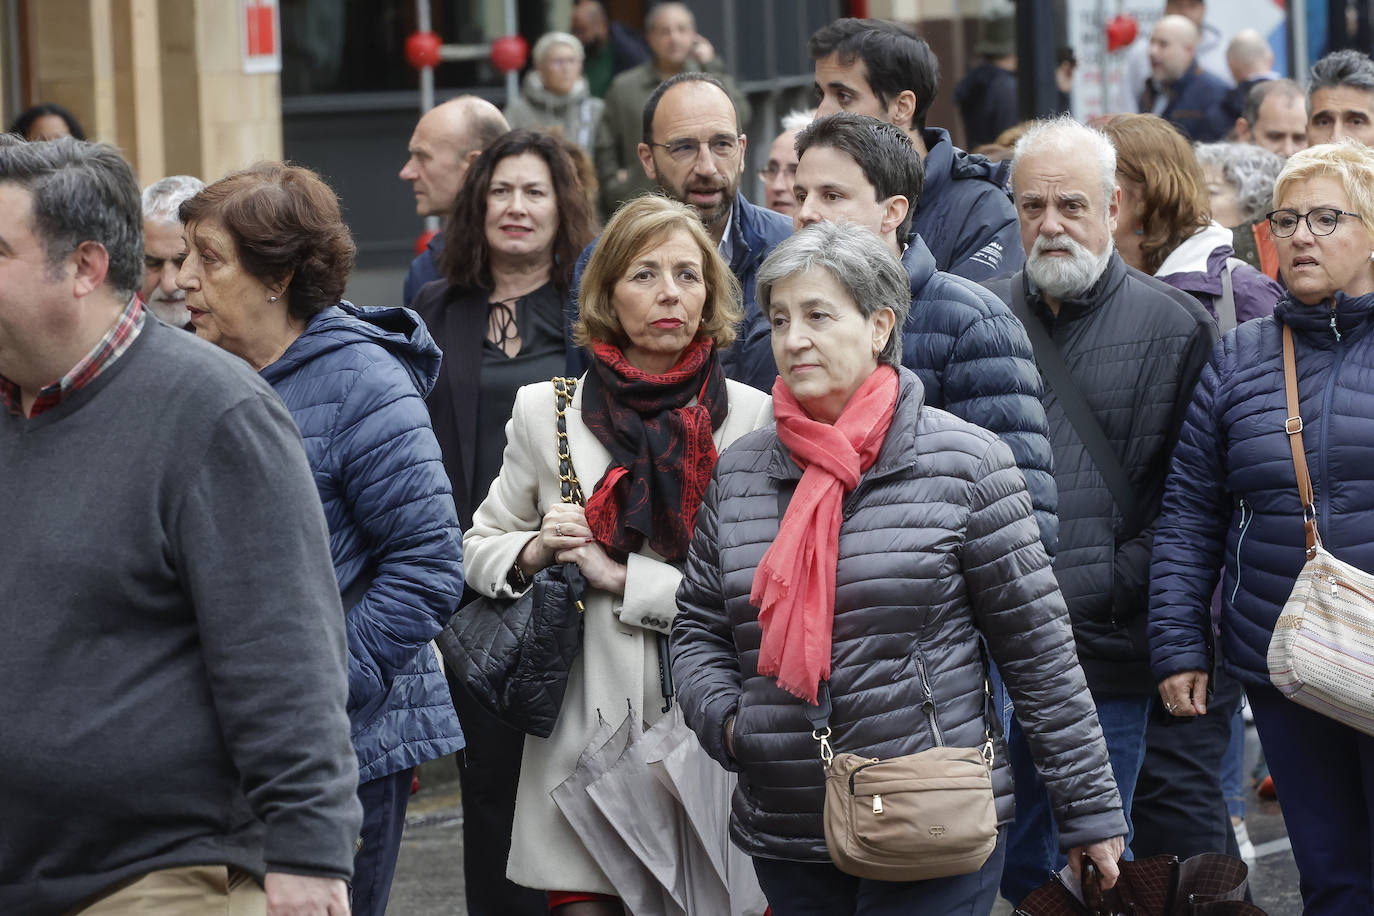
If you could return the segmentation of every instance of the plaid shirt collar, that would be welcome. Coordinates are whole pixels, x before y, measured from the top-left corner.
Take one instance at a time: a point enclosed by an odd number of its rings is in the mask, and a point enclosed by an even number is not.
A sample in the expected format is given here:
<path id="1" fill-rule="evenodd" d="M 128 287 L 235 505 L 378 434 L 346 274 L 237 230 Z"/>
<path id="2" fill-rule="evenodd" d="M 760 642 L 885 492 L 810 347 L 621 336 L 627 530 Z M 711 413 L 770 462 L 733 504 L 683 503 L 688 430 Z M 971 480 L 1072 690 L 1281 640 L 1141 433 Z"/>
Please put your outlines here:
<path id="1" fill-rule="evenodd" d="M 40 389 L 27 416 L 34 417 L 58 405 L 66 397 L 88 385 L 119 358 L 130 347 L 144 328 L 145 314 L 141 298 L 135 293 L 117 320 L 90 351 L 60 379 Z M 20 386 L 0 374 L 0 398 L 11 415 L 23 416 Z"/>

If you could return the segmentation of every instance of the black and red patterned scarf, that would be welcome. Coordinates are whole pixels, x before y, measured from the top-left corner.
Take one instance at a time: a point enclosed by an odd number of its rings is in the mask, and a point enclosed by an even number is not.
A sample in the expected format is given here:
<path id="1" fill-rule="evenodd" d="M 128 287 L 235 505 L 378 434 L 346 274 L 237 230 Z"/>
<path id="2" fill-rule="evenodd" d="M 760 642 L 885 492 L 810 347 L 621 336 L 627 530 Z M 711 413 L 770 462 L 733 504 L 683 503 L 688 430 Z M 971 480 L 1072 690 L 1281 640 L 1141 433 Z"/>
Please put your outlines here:
<path id="1" fill-rule="evenodd" d="M 697 512 L 717 459 L 712 431 L 727 417 L 726 385 L 712 341 L 699 339 L 686 349 L 677 363 L 664 374 L 647 373 L 632 367 L 618 347 L 598 342 L 593 347 L 595 359 L 583 387 L 582 421 L 611 454 L 611 465 L 586 502 L 586 518 L 598 542 L 623 555 L 639 549 L 646 539 L 651 548 L 670 562 L 685 559 Z"/>

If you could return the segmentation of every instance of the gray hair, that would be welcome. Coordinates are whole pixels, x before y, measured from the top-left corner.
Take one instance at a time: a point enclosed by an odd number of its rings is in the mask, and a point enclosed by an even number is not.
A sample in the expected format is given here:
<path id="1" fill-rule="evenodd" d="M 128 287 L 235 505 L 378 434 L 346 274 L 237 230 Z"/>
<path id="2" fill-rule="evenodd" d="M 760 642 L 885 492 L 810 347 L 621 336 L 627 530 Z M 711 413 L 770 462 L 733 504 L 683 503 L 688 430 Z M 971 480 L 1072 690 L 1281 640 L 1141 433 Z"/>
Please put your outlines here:
<path id="1" fill-rule="evenodd" d="M 531 57 L 533 64 L 537 67 L 541 65 L 545 56 L 557 45 L 565 45 L 574 51 L 579 62 L 585 61 L 585 51 L 580 41 L 571 34 L 559 31 L 551 31 L 543 34 L 534 45 Z"/>
<path id="2" fill-rule="evenodd" d="M 194 196 L 205 187 L 205 183 L 196 177 L 187 175 L 174 175 L 162 179 L 148 186 L 142 193 L 142 210 L 144 221 L 174 225 L 180 225 L 179 210 L 182 203 Z"/>
<path id="3" fill-rule="evenodd" d="M 1067 115 L 1057 118 L 1035 121 L 1015 144 L 1010 174 L 1010 185 L 1015 188 L 1017 171 L 1024 157 L 1036 154 L 1057 153 L 1067 156 L 1091 155 L 1097 166 L 1105 201 L 1110 203 L 1116 184 L 1116 151 L 1111 139 L 1101 130 L 1086 126 Z"/>
<path id="4" fill-rule="evenodd" d="M 1369 56 L 1358 51 L 1348 49 L 1330 53 L 1316 62 L 1311 68 L 1307 99 L 1310 114 L 1312 94 L 1318 90 L 1345 86 L 1374 93 L 1374 63 Z"/>
<path id="5" fill-rule="evenodd" d="M 55 269 L 84 242 L 102 244 L 109 256 L 106 283 L 120 296 L 130 296 L 141 287 L 144 279 L 142 218 L 139 189 L 131 167 L 112 146 L 65 137 L 45 142 L 0 145 L 0 183 L 11 183 L 32 194 L 34 227 L 43 244 L 49 265 Z"/>
<path id="6" fill-rule="evenodd" d="M 1260 110 L 1264 101 L 1271 95 L 1277 94 L 1281 97 L 1304 98 L 1303 90 L 1292 79 L 1282 79 L 1262 81 L 1251 88 L 1246 97 L 1241 116 L 1252 129 L 1258 123 Z"/>
<path id="7" fill-rule="evenodd" d="M 798 132 L 806 128 L 816 118 L 816 108 L 806 110 L 794 109 L 783 116 L 781 120 L 782 132 Z"/>
<path id="8" fill-rule="evenodd" d="M 1222 178 L 1236 190 L 1237 198 L 1247 220 L 1258 219 L 1268 212 L 1273 196 L 1275 182 L 1284 165 L 1284 160 L 1270 151 L 1250 144 L 1219 142 L 1196 145 L 1195 152 L 1198 162 L 1204 169 L 1210 166 L 1218 169 Z"/>
<path id="9" fill-rule="evenodd" d="M 910 282 L 905 269 L 880 238 L 866 228 L 823 221 L 800 230 L 779 244 L 762 263 L 756 276 L 756 295 L 762 314 L 768 315 L 773 287 L 785 278 L 817 268 L 825 269 L 846 289 L 862 316 L 867 319 L 883 308 L 890 308 L 895 314 L 894 328 L 878 357 L 879 361 L 899 369 L 902 355 L 902 332 L 911 308 Z"/>

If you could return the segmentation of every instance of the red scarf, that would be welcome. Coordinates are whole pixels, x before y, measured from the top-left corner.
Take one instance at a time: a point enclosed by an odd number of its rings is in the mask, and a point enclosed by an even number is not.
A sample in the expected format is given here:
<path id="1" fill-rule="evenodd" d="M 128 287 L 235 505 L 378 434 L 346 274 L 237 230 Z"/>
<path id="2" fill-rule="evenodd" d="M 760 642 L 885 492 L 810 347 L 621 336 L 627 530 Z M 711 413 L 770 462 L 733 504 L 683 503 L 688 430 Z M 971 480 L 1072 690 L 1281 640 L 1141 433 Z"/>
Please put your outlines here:
<path id="1" fill-rule="evenodd" d="M 832 426 L 809 417 L 779 377 L 773 388 L 773 408 L 778 438 L 804 472 L 782 520 L 777 538 L 766 552 L 756 572 L 750 601 L 760 609 L 759 622 L 763 633 L 757 671 L 774 678 L 782 689 L 815 704 L 819 682 L 830 677 L 838 541 L 844 498 L 876 460 L 893 418 L 898 391 L 898 374 L 889 366 L 881 364 L 854 394 Z"/>

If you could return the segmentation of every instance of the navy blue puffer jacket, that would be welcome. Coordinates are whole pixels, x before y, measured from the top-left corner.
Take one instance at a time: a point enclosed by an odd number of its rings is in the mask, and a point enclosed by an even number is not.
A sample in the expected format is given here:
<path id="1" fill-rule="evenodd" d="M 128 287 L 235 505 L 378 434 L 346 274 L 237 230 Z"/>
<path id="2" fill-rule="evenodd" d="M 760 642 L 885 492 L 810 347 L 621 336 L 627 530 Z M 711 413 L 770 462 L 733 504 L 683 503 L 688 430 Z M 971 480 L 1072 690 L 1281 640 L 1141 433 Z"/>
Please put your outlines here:
<path id="1" fill-rule="evenodd" d="M 1287 434 L 1281 342 L 1282 324 L 1293 327 L 1304 444 L 1316 496 L 1317 520 L 1323 544 L 1336 556 L 1363 569 L 1374 570 L 1374 332 L 1374 294 L 1353 299 L 1337 293 L 1334 302 L 1308 307 L 1286 296 L 1272 316 L 1242 324 L 1220 342 L 1202 374 L 1175 449 L 1154 544 L 1149 629 L 1153 673 L 1158 681 L 1179 671 L 1208 670 L 1204 636 L 1210 621 L 1210 600 L 1222 567 L 1221 660 L 1227 672 L 1247 683 L 1268 684 L 1267 650 L 1273 626 L 1305 560 L 1302 513 Z"/>
<path id="2" fill-rule="evenodd" d="M 449 483 L 423 398 L 436 381 L 442 354 L 415 312 L 399 308 L 359 308 L 344 301 L 317 314 L 281 358 L 260 372 L 287 405 L 303 437 L 330 530 L 331 553 L 341 594 L 370 582 L 360 599 L 345 609 L 350 660 L 348 709 L 361 782 L 374 780 L 458 750 L 465 745 L 446 683 L 429 644 L 456 610 L 463 586 L 460 531 Z"/>

